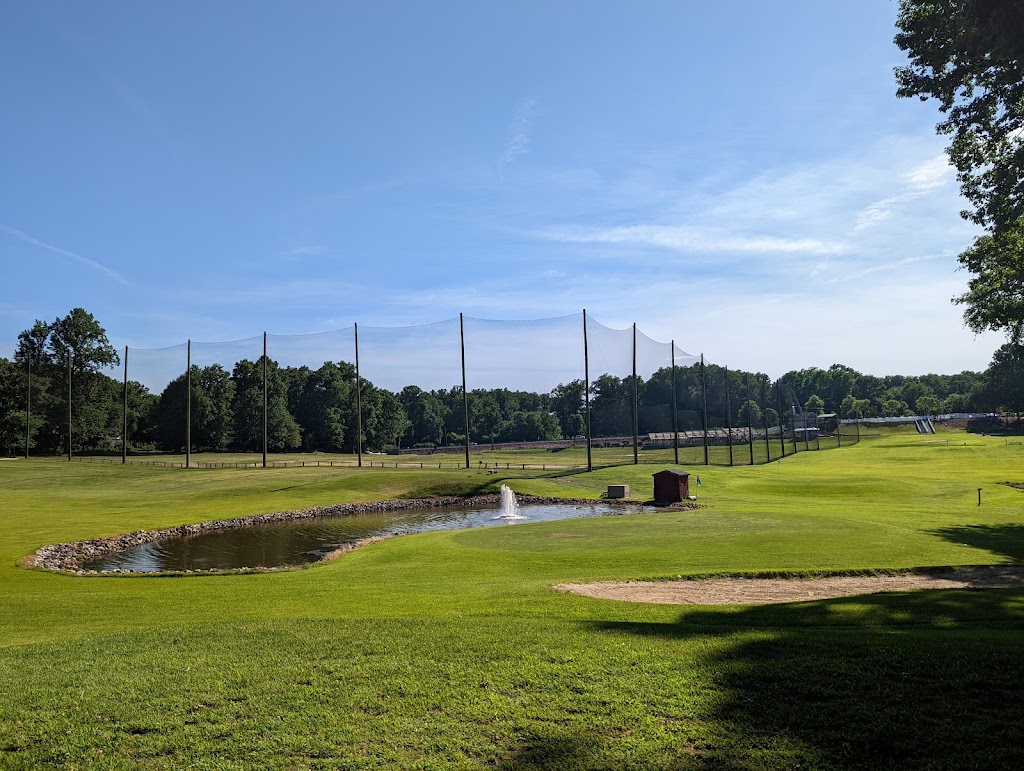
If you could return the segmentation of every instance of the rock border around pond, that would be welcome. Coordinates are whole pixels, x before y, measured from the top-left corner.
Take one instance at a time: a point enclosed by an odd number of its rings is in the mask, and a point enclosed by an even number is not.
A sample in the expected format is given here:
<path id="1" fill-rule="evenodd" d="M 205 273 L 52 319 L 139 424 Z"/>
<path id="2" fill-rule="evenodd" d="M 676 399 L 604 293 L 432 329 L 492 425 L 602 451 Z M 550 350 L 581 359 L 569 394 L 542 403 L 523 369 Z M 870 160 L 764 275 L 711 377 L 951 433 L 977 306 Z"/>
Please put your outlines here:
<path id="1" fill-rule="evenodd" d="M 499 506 L 501 498 L 497 493 L 467 497 L 445 496 L 417 499 L 397 499 L 314 507 L 306 509 L 277 512 L 182 525 L 156 530 L 144 530 L 108 537 L 44 546 L 25 559 L 24 566 L 77 575 L 138 575 L 155 576 L 168 574 L 264 572 L 299 569 L 303 566 L 222 570 L 218 569 L 163 573 L 153 573 L 125 570 L 96 571 L 83 569 L 83 564 L 113 553 L 166 538 L 187 538 L 210 532 L 238 529 L 257 525 L 312 518 L 452 507 Z M 517 494 L 517 500 L 528 504 L 592 505 L 602 503 L 625 506 L 637 506 L 637 502 L 542 497 Z M 337 551 L 348 551 L 365 543 L 361 541 Z M 684 504 L 679 508 L 697 508 L 698 504 Z M 378 536 L 364 542 L 376 542 Z"/>

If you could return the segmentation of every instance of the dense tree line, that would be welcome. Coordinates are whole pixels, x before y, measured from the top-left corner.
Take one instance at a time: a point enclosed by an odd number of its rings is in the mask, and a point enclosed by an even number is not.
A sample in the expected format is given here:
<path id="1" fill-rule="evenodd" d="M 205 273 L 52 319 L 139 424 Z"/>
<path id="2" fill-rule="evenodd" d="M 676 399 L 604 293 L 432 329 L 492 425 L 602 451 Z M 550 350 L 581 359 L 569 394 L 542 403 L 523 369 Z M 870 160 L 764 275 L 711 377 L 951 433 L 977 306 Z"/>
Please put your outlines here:
<path id="1" fill-rule="evenodd" d="M 780 417 L 796 410 L 837 413 L 842 417 L 897 415 L 1024 409 L 1024 350 L 1010 342 L 997 351 L 987 372 L 912 377 L 864 375 L 844 365 L 790 371 L 774 383 L 764 374 L 707 365 L 702 376 L 700 365 L 659 370 L 646 379 L 601 374 L 590 385 L 591 428 L 594 436 L 631 436 L 635 414 L 639 434 L 672 431 L 674 417 L 680 430 L 701 430 L 705 403 L 710 427 L 775 425 Z M 66 452 L 68 437 L 68 379 L 71 375 L 71 442 L 73 451 L 119 449 L 123 418 L 123 381 L 103 373 L 121 362 L 100 324 L 85 310 L 78 308 L 51 323 L 39 321 L 21 334 L 13 360 L 0 358 L 0 451 L 11 455 L 25 451 L 28 374 L 31 369 L 31 420 L 28 429 L 31 451 L 41 454 Z M 267 432 L 270 451 L 355 451 L 360 426 L 363 450 L 382 451 L 397 447 L 432 447 L 465 442 L 465 410 L 461 388 L 424 390 L 412 384 L 395 393 L 362 379 L 357 403 L 355 366 L 347 362 L 327 362 L 318 368 L 282 366 L 267 360 Z M 139 382 L 127 383 L 127 429 L 132 447 L 180 452 L 185 446 L 187 389 L 191 381 L 191 447 L 198 451 L 260 451 L 263 441 L 264 361 L 242 359 L 229 370 L 218 364 L 183 372 L 156 395 Z M 579 437 L 586 433 L 584 382 L 576 379 L 545 393 L 478 388 L 468 393 L 469 436 L 475 443 L 535 441 Z"/>

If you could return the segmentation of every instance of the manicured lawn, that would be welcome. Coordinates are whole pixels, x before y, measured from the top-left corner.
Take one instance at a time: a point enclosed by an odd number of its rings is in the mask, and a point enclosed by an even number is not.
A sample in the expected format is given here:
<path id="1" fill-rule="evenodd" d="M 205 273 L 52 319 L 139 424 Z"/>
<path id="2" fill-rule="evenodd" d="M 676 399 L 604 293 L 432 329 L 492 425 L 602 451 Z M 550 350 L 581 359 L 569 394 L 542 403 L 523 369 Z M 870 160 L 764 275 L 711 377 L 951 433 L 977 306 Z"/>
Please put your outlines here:
<path id="1" fill-rule="evenodd" d="M 952 433 L 928 438 L 901 432 L 837 451 L 799 454 L 769 465 L 733 468 L 690 466 L 691 484 L 706 509 L 411 536 L 383 542 L 308 569 L 272 574 L 175 578 L 63 576 L 20 568 L 14 563 L 43 544 L 315 504 L 494 489 L 504 480 L 521 493 L 596 498 L 612 483 L 628 483 L 639 500 L 651 496 L 653 465 L 610 467 L 592 473 L 370 468 L 181 469 L 109 466 L 48 460 L 0 462 L 0 767 L 139 767 L 682 768 L 704 765 L 776 767 L 867 765 L 1010 766 L 1023 755 L 1024 590 L 899 593 L 765 607 L 675 607 L 612 602 L 556 593 L 550 586 L 565 581 L 662 577 L 715 572 L 832 570 L 1021 562 L 1024 555 L 1023 493 L 1000 482 L 1024 481 L 1024 448 L 991 438 Z"/>

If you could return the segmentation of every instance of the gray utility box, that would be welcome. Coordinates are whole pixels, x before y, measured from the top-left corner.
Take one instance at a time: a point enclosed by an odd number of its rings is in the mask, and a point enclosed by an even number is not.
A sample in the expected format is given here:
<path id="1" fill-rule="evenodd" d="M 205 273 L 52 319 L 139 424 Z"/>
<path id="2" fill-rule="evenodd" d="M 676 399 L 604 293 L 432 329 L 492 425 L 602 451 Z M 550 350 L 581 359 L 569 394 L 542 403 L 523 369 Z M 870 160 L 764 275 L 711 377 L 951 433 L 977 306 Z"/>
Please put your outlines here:
<path id="1" fill-rule="evenodd" d="M 607 499 L 620 499 L 627 498 L 630 493 L 629 485 L 609 485 L 607 491 Z"/>

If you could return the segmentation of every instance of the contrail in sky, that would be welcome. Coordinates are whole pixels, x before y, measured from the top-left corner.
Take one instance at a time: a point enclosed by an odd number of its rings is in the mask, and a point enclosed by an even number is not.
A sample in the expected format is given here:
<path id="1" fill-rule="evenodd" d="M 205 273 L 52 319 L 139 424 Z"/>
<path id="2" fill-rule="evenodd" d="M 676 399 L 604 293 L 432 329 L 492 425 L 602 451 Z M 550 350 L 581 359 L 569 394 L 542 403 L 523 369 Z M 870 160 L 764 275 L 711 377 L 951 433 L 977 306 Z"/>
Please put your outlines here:
<path id="1" fill-rule="evenodd" d="M 94 260 L 76 253 L 58 247 L 35 238 L 19 230 L 0 223 L 0 231 L 12 237 L 62 256 L 69 258 L 103 274 L 124 286 L 129 283 L 122 275 Z"/>

